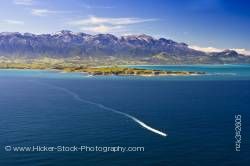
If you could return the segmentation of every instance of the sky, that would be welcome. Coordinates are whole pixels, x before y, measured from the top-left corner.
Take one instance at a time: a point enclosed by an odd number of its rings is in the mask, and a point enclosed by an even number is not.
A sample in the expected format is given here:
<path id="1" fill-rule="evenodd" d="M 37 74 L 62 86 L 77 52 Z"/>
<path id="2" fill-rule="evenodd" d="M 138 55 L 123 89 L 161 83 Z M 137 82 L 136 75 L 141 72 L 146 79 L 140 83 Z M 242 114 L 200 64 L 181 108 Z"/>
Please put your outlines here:
<path id="1" fill-rule="evenodd" d="M 120 36 L 134 34 L 147 34 L 157 38 L 162 37 L 180 42 L 185 42 L 192 48 L 208 52 L 215 51 L 221 51 L 225 49 L 233 49 L 241 53 L 250 55 L 250 11 L 249 9 L 250 3 L 245 0 L 0 0 L 0 32 L 28 32 L 37 34 L 46 33 L 54 33 L 61 30 L 70 30 L 74 32 L 83 32 L 92 34 L 105 33 L 109 33 Z"/>

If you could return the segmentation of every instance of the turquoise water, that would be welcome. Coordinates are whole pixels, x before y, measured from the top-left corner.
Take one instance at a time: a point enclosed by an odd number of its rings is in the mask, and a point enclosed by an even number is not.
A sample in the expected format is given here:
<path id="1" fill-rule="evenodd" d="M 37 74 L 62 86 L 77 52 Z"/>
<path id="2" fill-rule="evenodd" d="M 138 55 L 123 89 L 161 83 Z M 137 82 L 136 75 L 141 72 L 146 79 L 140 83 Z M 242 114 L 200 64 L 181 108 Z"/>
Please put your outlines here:
<path id="1" fill-rule="evenodd" d="M 81 73 L 62 73 L 53 71 L 25 70 L 0 70 L 0 165 L 6 166 L 67 165 L 126 166 L 151 165 L 177 166 L 188 165 L 194 166 L 229 165 L 245 166 L 250 162 L 249 158 L 250 120 L 249 112 L 250 102 L 250 74 L 249 65 L 203 65 L 193 66 L 142 66 L 148 68 L 172 70 L 204 71 L 208 73 L 202 76 L 166 77 L 128 77 L 106 76 L 89 77 Z M 82 146 L 80 145 L 95 146 L 117 146 L 132 147 L 137 146 L 146 148 L 144 152 L 44 152 L 5 152 L 5 146 Z M 242 115 L 242 143 L 240 152 L 235 152 L 235 131 L 234 122 L 236 113 Z M 164 137 L 144 127 L 126 115 L 134 117 L 156 130 L 166 133 L 168 137 Z"/>
<path id="2" fill-rule="evenodd" d="M 51 70 L 27 70 L 9 69 L 1 69 L 0 72 L 0 77 L 7 78 L 20 77 L 24 78 L 23 77 L 29 78 L 27 77 L 38 78 L 45 78 L 62 79 L 69 79 L 74 78 L 79 79 L 87 75 L 80 73 L 66 73 L 54 70 L 55 71 Z"/>
<path id="3" fill-rule="evenodd" d="M 193 79 L 200 80 L 209 80 L 207 79 L 214 80 L 249 80 L 250 78 L 250 65 L 246 64 L 238 65 L 232 65 L 226 64 L 228 65 L 172 65 L 152 66 L 148 65 L 142 66 L 144 65 L 138 66 L 130 66 L 128 67 L 133 67 L 147 69 L 157 69 L 161 70 L 180 71 L 197 71 L 206 72 L 206 74 L 201 76 L 176 77 L 165 77 L 162 79 L 187 80 Z"/>

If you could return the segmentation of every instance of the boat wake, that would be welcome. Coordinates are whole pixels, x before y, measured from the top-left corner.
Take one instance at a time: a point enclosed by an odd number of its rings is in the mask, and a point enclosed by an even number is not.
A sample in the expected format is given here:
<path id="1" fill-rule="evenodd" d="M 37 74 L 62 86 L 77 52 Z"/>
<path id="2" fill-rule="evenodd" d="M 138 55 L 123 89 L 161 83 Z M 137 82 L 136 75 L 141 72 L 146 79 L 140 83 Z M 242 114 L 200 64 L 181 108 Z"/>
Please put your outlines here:
<path id="1" fill-rule="evenodd" d="M 111 108 L 99 103 L 94 102 L 87 100 L 86 100 L 82 98 L 77 94 L 71 91 L 70 90 L 63 87 L 61 87 L 45 83 L 38 82 L 40 83 L 38 84 L 42 84 L 50 87 L 64 92 L 71 96 L 76 100 L 80 102 L 85 103 L 96 106 L 104 110 L 110 111 L 114 113 L 122 115 L 132 120 L 144 128 L 152 132 L 161 136 L 166 137 L 167 135 L 167 134 L 163 132 L 153 128 L 143 122 L 135 117 L 126 113 L 118 111 L 118 110 Z"/>

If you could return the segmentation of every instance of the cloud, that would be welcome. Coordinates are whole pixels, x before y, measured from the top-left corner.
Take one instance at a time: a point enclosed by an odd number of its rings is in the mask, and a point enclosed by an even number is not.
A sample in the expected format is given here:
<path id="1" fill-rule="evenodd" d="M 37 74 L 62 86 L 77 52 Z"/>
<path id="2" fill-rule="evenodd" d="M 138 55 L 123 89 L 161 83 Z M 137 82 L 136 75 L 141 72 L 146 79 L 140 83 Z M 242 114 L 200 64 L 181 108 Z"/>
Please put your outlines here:
<path id="1" fill-rule="evenodd" d="M 54 11 L 46 9 L 32 9 L 31 12 L 32 15 L 39 16 L 46 16 L 50 14 L 54 14 L 59 12 L 58 11 Z"/>
<path id="2" fill-rule="evenodd" d="M 234 50 L 239 53 L 242 54 L 250 56 L 250 50 L 247 50 L 243 48 L 232 48 L 232 50 Z"/>
<path id="3" fill-rule="evenodd" d="M 201 51 L 205 52 L 209 52 L 207 53 L 212 52 L 220 52 L 226 49 L 222 49 L 213 47 L 202 47 L 194 45 L 193 46 L 189 46 L 189 48 Z"/>
<path id="4" fill-rule="evenodd" d="M 95 33 L 105 33 L 122 32 L 127 31 L 129 25 L 138 24 L 148 22 L 156 21 L 158 19 L 147 19 L 132 17 L 121 17 L 119 18 L 103 17 L 89 16 L 88 18 L 74 21 L 69 22 L 68 24 L 72 26 L 77 27 L 81 30 L 87 31 Z"/>
<path id="5" fill-rule="evenodd" d="M 47 16 L 51 14 L 55 14 L 66 13 L 74 13 L 71 11 L 59 11 L 55 10 L 43 9 L 32 9 L 31 12 L 32 15 L 37 16 Z"/>
<path id="6" fill-rule="evenodd" d="M 101 24 L 118 25 L 125 25 L 136 24 L 140 23 L 156 21 L 158 19 L 150 19 L 134 18 L 130 17 L 118 18 L 111 18 L 99 17 L 91 16 L 86 19 L 79 20 L 71 22 L 70 24 L 75 25 L 96 25 Z"/>
<path id="7" fill-rule="evenodd" d="M 31 6 L 33 4 L 33 0 L 14 0 L 13 3 L 17 5 Z"/>
<path id="8" fill-rule="evenodd" d="M 111 9 L 115 7 L 113 6 L 93 6 L 86 4 L 82 4 L 83 7 L 87 9 Z"/>
<path id="9" fill-rule="evenodd" d="M 211 47 L 202 47 L 194 45 L 193 46 L 189 46 L 189 48 L 190 48 L 201 51 L 209 53 L 212 52 L 221 52 L 227 49 L 223 48 L 219 48 Z M 243 48 L 229 48 L 229 50 L 233 50 L 241 54 L 248 55 L 249 57 L 250 53 L 250 50 L 247 50 Z"/>
<path id="10" fill-rule="evenodd" d="M 85 27 L 80 28 L 81 30 L 90 32 L 99 33 L 104 33 L 117 32 L 122 31 L 123 27 L 121 26 L 111 26 L 101 25 L 97 25 L 99 26 Z"/>
<path id="11" fill-rule="evenodd" d="M 25 23 L 23 21 L 15 20 L 10 20 L 9 19 L 1 21 L 6 24 L 15 25 L 22 25 Z"/>

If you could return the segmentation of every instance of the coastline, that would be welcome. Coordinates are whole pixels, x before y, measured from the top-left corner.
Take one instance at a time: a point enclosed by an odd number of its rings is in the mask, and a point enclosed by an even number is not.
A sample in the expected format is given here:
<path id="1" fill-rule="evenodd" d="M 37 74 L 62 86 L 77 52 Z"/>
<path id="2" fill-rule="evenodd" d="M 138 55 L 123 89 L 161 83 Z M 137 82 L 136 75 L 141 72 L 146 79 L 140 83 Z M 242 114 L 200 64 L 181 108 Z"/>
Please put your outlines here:
<path id="1" fill-rule="evenodd" d="M 90 76 L 133 76 L 150 77 L 161 76 L 159 77 L 166 76 L 194 76 L 207 74 L 204 72 L 184 71 L 171 71 L 147 69 L 132 68 L 128 68 L 113 66 L 97 66 L 95 67 L 80 68 L 78 67 L 68 67 L 57 69 L 59 68 L 32 68 L 28 67 L 22 68 L 13 68 L 15 67 L 7 68 L 0 68 L 0 70 L 11 70 L 38 71 L 46 71 L 64 73 L 78 73 Z"/>

